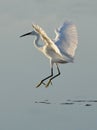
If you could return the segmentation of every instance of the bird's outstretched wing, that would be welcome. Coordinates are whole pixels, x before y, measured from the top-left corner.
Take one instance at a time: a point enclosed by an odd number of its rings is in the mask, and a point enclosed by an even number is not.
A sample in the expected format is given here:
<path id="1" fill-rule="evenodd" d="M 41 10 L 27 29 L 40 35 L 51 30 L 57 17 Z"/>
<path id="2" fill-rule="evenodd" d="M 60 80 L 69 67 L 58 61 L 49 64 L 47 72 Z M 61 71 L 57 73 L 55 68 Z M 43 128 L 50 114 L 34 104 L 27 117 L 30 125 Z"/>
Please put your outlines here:
<path id="1" fill-rule="evenodd" d="M 77 48 L 78 40 L 76 26 L 72 23 L 67 21 L 65 22 L 64 23 L 61 27 L 56 30 L 55 29 L 56 36 L 55 41 L 54 39 L 55 43 L 59 49 L 62 55 L 68 56 L 72 58 L 74 57 L 76 48 Z"/>
<path id="2" fill-rule="evenodd" d="M 53 40 L 50 39 L 45 32 L 39 25 L 33 24 L 32 25 L 32 26 L 37 33 L 40 33 L 38 34 L 42 37 L 41 38 L 45 43 L 46 44 L 47 44 L 52 47 L 55 51 L 57 53 L 62 56 L 62 54 L 61 54 L 59 49 L 58 48 L 54 43 Z"/>

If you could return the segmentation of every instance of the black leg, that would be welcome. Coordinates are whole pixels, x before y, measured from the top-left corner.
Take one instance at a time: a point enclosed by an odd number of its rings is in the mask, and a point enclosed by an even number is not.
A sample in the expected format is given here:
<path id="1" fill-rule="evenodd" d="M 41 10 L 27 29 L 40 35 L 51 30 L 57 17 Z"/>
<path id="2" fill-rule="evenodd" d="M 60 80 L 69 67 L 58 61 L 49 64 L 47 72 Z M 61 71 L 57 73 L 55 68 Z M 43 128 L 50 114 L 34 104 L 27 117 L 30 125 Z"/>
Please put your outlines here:
<path id="1" fill-rule="evenodd" d="M 40 83 L 35 87 L 37 88 L 42 84 L 46 85 L 45 84 L 44 81 L 48 79 L 53 76 L 53 65 L 51 68 L 51 75 L 47 77 L 40 81 Z"/>
<path id="2" fill-rule="evenodd" d="M 58 72 L 55 76 L 51 77 L 46 85 L 46 87 L 48 87 L 52 80 L 57 77 L 61 74 L 58 66 L 56 62 L 56 64 Z"/>

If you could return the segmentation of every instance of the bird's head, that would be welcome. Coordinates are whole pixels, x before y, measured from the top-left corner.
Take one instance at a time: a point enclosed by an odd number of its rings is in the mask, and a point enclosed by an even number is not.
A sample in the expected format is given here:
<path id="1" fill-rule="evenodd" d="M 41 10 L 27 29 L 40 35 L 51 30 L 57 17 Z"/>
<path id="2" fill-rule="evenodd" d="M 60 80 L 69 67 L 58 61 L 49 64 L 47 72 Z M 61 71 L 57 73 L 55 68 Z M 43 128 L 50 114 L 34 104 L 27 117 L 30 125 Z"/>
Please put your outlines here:
<path id="1" fill-rule="evenodd" d="M 36 33 L 34 30 L 30 32 L 22 35 L 19 37 L 23 37 L 29 35 L 37 35 L 37 31 Z"/>

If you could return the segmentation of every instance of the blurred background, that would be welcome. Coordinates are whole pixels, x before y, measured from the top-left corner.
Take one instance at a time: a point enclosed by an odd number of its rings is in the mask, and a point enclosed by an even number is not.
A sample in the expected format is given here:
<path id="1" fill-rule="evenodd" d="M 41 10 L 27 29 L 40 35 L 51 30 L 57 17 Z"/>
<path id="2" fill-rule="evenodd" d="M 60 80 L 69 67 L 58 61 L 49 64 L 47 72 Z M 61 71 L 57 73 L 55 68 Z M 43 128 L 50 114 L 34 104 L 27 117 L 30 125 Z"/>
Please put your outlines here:
<path id="1" fill-rule="evenodd" d="M 66 105 L 60 106 L 59 104 L 67 101 L 68 100 L 97 100 L 97 43 L 97 25 L 97 1 L 95 0 L 90 1 L 86 0 L 62 0 L 58 1 L 54 0 L 6 0 L 0 0 L 0 130 L 27 130 L 25 129 L 34 130 L 58 130 L 62 130 L 66 129 L 71 130 L 78 130 L 76 129 L 86 130 L 97 129 L 97 122 L 96 124 L 97 117 L 97 103 L 89 107 L 85 107 L 84 103 L 79 103 L 71 105 Z M 50 70 L 49 61 L 41 52 L 37 51 L 33 44 L 34 37 L 19 38 L 19 36 L 32 30 L 32 23 L 35 23 L 41 26 L 46 32 L 51 39 L 55 38 L 54 30 L 62 24 L 65 20 L 69 20 L 75 23 L 77 27 L 78 31 L 78 38 L 79 42 L 77 50 L 76 49 L 75 63 L 73 64 L 60 65 L 61 75 L 53 81 L 53 86 L 49 86 L 47 89 L 43 86 L 37 89 L 35 87 L 39 81 L 49 74 Z M 51 104 L 46 104 L 34 103 L 36 102 L 40 102 L 46 101 Z"/>

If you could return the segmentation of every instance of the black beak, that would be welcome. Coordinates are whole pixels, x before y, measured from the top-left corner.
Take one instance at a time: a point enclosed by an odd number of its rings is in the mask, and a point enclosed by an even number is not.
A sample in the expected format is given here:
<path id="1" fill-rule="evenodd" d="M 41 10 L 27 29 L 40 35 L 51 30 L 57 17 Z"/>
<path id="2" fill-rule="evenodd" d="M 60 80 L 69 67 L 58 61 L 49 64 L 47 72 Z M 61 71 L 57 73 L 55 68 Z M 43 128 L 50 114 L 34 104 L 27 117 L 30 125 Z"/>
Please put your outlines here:
<path id="1" fill-rule="evenodd" d="M 31 32 L 24 34 L 19 37 L 23 37 L 28 35 L 31 35 L 33 33 Z"/>

